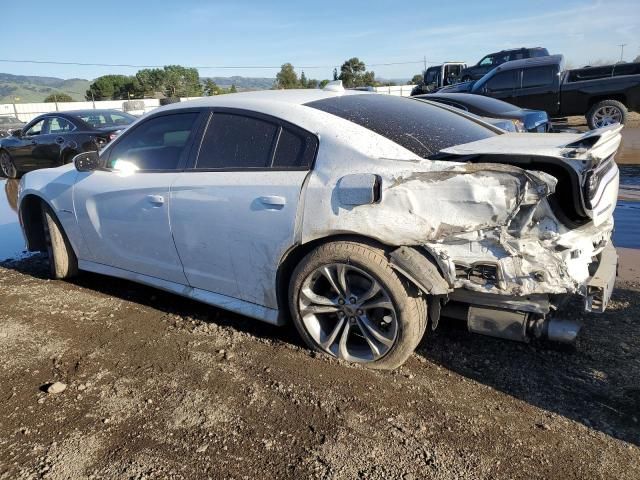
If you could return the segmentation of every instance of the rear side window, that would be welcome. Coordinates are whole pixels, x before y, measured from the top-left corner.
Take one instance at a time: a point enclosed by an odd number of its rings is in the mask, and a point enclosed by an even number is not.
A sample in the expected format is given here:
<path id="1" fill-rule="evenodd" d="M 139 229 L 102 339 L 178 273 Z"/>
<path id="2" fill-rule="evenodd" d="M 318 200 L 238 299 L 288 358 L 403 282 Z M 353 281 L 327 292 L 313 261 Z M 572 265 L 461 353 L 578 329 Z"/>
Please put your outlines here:
<path id="1" fill-rule="evenodd" d="M 317 148 L 317 138 L 310 133 L 280 125 L 277 120 L 271 121 L 255 117 L 232 113 L 214 113 L 204 135 L 196 164 L 196 169 L 241 169 L 288 168 L 310 168 Z"/>
<path id="2" fill-rule="evenodd" d="M 493 131 L 464 117 L 453 112 L 419 100 L 380 94 L 359 94 L 338 96 L 307 103 L 306 106 L 321 110 L 347 120 L 381 135 L 423 158 L 427 158 L 445 148 L 486 138 L 496 135 Z"/>
<path id="3" fill-rule="evenodd" d="M 487 89 L 492 92 L 503 91 L 514 89 L 516 87 L 515 76 L 515 71 L 507 71 L 498 73 L 487 81 Z"/>
<path id="4" fill-rule="evenodd" d="M 555 75 L 554 69 L 549 67 L 537 67 L 523 70 L 522 85 L 523 88 L 545 86 L 553 84 Z"/>
<path id="5" fill-rule="evenodd" d="M 278 128 L 275 124 L 255 118 L 232 114 L 220 113 L 215 113 L 210 122 L 202 142 L 196 168 L 201 169 L 242 168 L 265 168 L 270 166 Z"/>
<path id="6" fill-rule="evenodd" d="M 156 117 L 149 119 L 130 132 L 124 135 L 118 143 L 114 145 L 109 157 L 108 168 L 123 170 L 175 170 L 179 168 L 187 152 L 188 141 L 199 113 L 182 113 Z"/>

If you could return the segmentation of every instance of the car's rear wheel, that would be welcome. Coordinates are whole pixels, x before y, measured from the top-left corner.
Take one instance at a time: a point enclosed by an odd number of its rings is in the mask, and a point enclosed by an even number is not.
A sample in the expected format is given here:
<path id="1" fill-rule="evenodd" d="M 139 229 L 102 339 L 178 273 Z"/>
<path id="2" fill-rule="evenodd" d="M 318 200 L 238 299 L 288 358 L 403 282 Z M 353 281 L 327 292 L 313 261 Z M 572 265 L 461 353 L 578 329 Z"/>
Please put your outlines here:
<path id="1" fill-rule="evenodd" d="M 5 151 L 0 151 L 0 169 L 3 175 L 8 178 L 18 178 L 18 172 L 9 153 Z"/>
<path id="2" fill-rule="evenodd" d="M 69 241 L 52 209 L 47 205 L 43 203 L 42 208 L 44 235 L 49 261 L 51 277 L 55 279 L 65 279 L 77 275 L 78 271 L 78 261 Z"/>
<path id="3" fill-rule="evenodd" d="M 411 355 L 423 336 L 427 321 L 425 300 L 415 288 L 399 276 L 391 267 L 382 249 L 357 242 L 343 241 L 324 244 L 307 255 L 295 269 L 290 282 L 290 307 L 295 326 L 304 340 L 311 348 L 351 362 L 362 363 L 372 368 L 391 369 L 398 367 Z"/>
<path id="4" fill-rule="evenodd" d="M 603 127 L 617 123 L 624 124 L 627 116 L 627 110 L 624 104 L 615 100 L 604 100 L 593 105 L 586 115 L 586 117 L 589 128 L 594 129 Z"/>

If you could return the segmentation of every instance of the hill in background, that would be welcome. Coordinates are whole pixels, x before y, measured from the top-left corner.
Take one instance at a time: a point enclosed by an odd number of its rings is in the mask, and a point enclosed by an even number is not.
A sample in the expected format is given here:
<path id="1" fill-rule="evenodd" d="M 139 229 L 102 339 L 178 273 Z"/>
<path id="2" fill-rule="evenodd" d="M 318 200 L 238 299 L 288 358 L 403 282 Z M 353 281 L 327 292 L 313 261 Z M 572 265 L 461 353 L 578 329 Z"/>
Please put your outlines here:
<path id="1" fill-rule="evenodd" d="M 65 93 L 71 96 L 74 100 L 82 101 L 91 81 L 83 79 L 64 79 L 53 77 L 14 75 L 0 72 L 0 104 L 7 103 L 19 103 L 42 102 L 44 98 L 53 93 Z M 234 84 L 239 91 L 248 90 L 258 90 L 272 88 L 275 78 L 252 77 L 232 76 L 230 77 L 201 77 L 204 82 L 205 78 L 210 78 L 221 87 L 228 88 Z"/>

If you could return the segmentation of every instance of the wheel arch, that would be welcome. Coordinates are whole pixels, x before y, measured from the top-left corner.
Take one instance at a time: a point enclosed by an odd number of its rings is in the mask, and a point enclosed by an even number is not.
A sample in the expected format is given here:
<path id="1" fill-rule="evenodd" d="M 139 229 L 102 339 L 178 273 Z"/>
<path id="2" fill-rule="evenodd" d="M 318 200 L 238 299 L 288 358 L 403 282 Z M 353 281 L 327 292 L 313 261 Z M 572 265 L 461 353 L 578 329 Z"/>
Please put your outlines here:
<path id="1" fill-rule="evenodd" d="M 42 212 L 42 204 L 51 205 L 43 198 L 35 194 L 27 194 L 22 199 L 18 208 L 20 222 L 23 228 L 28 251 L 46 251 L 46 245 Z"/>
<path id="2" fill-rule="evenodd" d="M 384 250 L 386 255 L 395 271 L 418 289 L 428 294 L 434 285 L 441 289 L 448 288 L 447 275 L 443 272 L 442 267 L 435 259 L 435 253 L 423 246 L 404 246 L 398 247 L 385 244 L 371 237 L 355 234 L 337 234 L 314 239 L 305 243 L 296 245 L 289 249 L 282 257 L 276 275 L 276 290 L 278 305 L 282 318 L 287 322 L 291 319 L 288 304 L 288 295 L 289 281 L 294 270 L 301 260 L 310 252 L 321 245 L 332 242 L 341 241 L 355 242 L 373 246 Z M 431 276 L 431 286 L 425 284 L 425 274 L 414 274 L 410 272 L 408 264 L 398 265 L 394 260 L 394 253 L 409 250 L 415 253 L 412 259 L 416 269 L 426 270 L 426 274 Z M 437 294 L 442 294 L 441 290 L 437 290 Z"/>
<path id="3" fill-rule="evenodd" d="M 588 107 L 591 108 L 596 104 L 602 101 L 609 100 L 619 101 L 628 109 L 627 99 L 625 94 L 619 93 L 618 94 L 598 95 L 594 96 L 589 99 Z"/>

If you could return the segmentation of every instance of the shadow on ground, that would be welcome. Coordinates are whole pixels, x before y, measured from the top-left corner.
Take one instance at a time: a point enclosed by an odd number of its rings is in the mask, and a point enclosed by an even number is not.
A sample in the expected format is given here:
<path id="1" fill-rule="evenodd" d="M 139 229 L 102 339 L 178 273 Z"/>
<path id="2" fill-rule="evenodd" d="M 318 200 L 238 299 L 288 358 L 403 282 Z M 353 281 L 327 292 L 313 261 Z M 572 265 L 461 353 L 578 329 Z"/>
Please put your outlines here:
<path id="1" fill-rule="evenodd" d="M 640 291 L 623 286 L 615 291 L 610 306 L 604 315 L 584 315 L 585 325 L 575 346 L 563 346 L 546 343 L 524 344 L 470 334 L 460 324 L 453 321 L 442 321 L 436 332 L 429 331 L 416 353 L 445 368 L 535 406 L 573 420 L 617 438 L 640 445 L 640 319 Z M 130 282 L 84 272 L 72 282 L 77 286 L 94 290 L 110 296 L 145 305 L 165 313 L 232 327 L 253 336 L 302 345 L 293 327 L 279 328 L 242 316 L 233 314 L 159 290 Z M 5 262 L 1 265 L 41 279 L 47 278 L 48 266 L 44 255 L 35 255 L 19 261 Z"/>

